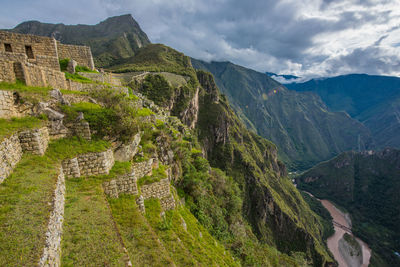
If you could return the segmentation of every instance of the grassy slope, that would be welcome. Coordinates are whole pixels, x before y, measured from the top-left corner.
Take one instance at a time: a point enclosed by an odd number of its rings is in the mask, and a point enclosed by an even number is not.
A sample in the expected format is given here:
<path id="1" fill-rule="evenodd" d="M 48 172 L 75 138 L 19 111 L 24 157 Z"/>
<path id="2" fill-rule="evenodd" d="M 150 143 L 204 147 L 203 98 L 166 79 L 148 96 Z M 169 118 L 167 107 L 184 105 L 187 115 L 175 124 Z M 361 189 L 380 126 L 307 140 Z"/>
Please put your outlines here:
<path id="1" fill-rule="evenodd" d="M 60 140 L 50 143 L 49 147 L 44 156 L 38 156 L 25 154 L 12 173 L 0 186 L 0 265 L 5 266 L 30 266 L 35 264 L 39 261 L 44 245 L 48 220 L 51 209 L 50 205 L 58 174 L 61 159 L 73 156 L 78 153 L 93 152 L 104 150 L 108 145 L 107 143 L 102 141 L 96 142 L 89 142 L 72 138 Z"/>
<path id="2" fill-rule="evenodd" d="M 103 180 L 94 177 L 80 178 L 68 179 L 66 182 L 66 192 L 65 215 L 62 244 L 62 265 L 65 266 L 124 266 L 124 255 L 123 248 L 118 238 L 118 235 L 114 226 L 112 217 L 109 210 L 107 202 L 103 194 L 103 190 L 101 184 Z"/>
<path id="3" fill-rule="evenodd" d="M 4 137 L 8 137 L 16 132 L 35 128 L 39 128 L 45 124 L 45 121 L 37 118 L 35 117 L 23 117 L 23 118 L 1 119 L 0 120 L 0 142 Z"/>

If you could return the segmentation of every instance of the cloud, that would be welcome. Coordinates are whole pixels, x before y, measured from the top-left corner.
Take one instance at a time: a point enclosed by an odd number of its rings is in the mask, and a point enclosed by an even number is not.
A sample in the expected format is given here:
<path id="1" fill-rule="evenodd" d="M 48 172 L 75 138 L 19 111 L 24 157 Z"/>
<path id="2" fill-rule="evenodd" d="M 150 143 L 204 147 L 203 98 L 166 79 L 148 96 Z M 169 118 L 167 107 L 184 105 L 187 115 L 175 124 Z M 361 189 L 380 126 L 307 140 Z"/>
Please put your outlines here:
<path id="1" fill-rule="evenodd" d="M 267 71 L 278 73 L 293 74 L 301 77 L 330 76 L 352 72 L 377 74 L 400 75 L 397 62 L 400 62 L 400 1 L 378 0 L 306 0 L 302 1 L 288 0 L 277 1 L 273 0 L 168 0 L 149 0 L 145 1 L 133 0 L 96 0 L 76 1 L 32 0 L 28 6 L 23 0 L 13 0 L 6 3 L 0 11 L 0 27 L 12 27 L 21 21 L 34 19 L 47 22 L 71 24 L 95 24 L 109 16 L 131 13 L 148 35 L 152 42 L 164 43 L 193 57 L 205 60 L 227 60 L 262 72 Z"/>

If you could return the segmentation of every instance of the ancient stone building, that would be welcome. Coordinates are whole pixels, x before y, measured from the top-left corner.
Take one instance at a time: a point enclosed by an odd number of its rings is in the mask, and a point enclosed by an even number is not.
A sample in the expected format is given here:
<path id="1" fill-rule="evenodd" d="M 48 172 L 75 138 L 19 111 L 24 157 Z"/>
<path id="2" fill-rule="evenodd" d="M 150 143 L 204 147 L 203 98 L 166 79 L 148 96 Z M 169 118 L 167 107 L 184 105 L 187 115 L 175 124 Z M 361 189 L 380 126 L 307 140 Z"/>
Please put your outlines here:
<path id="1" fill-rule="evenodd" d="M 4 31 L 0 31 L 0 81 L 14 82 L 18 79 L 23 81 L 30 86 L 49 86 L 57 88 L 67 88 L 67 84 L 65 79 L 65 75 L 60 70 L 59 60 L 68 58 L 76 61 L 78 65 L 85 66 L 93 70 L 94 66 L 93 60 L 90 48 L 86 46 L 68 45 L 62 44 L 53 38 L 31 35 L 21 34 Z"/>

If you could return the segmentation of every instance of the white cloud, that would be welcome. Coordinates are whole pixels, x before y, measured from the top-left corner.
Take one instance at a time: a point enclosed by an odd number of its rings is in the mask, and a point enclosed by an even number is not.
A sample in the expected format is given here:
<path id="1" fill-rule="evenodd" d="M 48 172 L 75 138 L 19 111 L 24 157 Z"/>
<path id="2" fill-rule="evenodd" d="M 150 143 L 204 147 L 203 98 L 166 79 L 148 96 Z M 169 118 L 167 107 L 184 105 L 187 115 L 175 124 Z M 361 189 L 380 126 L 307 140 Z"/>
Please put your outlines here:
<path id="1" fill-rule="evenodd" d="M 399 75 L 400 49 L 400 0 L 306 0 L 302 1 L 292 0 L 277 1 L 271 0 L 200 0 L 98 0 L 76 1 L 32 0 L 28 5 L 22 0 L 8 1 L 0 11 L 0 27 L 5 28 L 11 27 L 20 22 L 34 19 L 47 22 L 73 24 L 81 23 L 94 24 L 110 16 L 131 13 L 148 35 L 152 42 L 164 43 L 193 57 L 205 60 L 228 60 L 261 71 L 290 74 L 303 77 L 334 75 L 355 72 L 376 74 Z"/>

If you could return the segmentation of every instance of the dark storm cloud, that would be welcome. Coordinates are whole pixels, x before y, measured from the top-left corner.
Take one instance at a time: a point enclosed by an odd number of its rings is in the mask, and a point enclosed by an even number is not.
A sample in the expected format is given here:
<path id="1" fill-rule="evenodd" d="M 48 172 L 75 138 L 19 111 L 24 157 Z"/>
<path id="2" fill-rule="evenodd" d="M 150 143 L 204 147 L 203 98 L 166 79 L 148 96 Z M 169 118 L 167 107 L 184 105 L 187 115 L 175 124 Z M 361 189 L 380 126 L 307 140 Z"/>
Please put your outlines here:
<path id="1" fill-rule="evenodd" d="M 282 1 L 264 0 L 171 0 L 167 1 L 153 0 L 142 1 L 130 0 L 104 0 L 68 1 L 36 0 L 27 5 L 25 0 L 7 1 L 6 8 L 0 9 L 0 27 L 12 27 L 21 21 L 34 19 L 49 22 L 62 22 L 68 24 L 86 23 L 93 24 L 110 16 L 131 13 L 150 37 L 151 41 L 164 43 L 186 53 L 190 56 L 206 60 L 228 60 L 261 71 L 269 71 L 281 73 L 290 73 L 302 76 L 336 75 L 345 72 L 366 72 L 370 73 L 399 74 L 398 64 L 400 52 L 396 46 L 399 42 L 400 8 L 398 1 L 354 0 L 307 0 L 303 1 L 289 0 Z"/>

